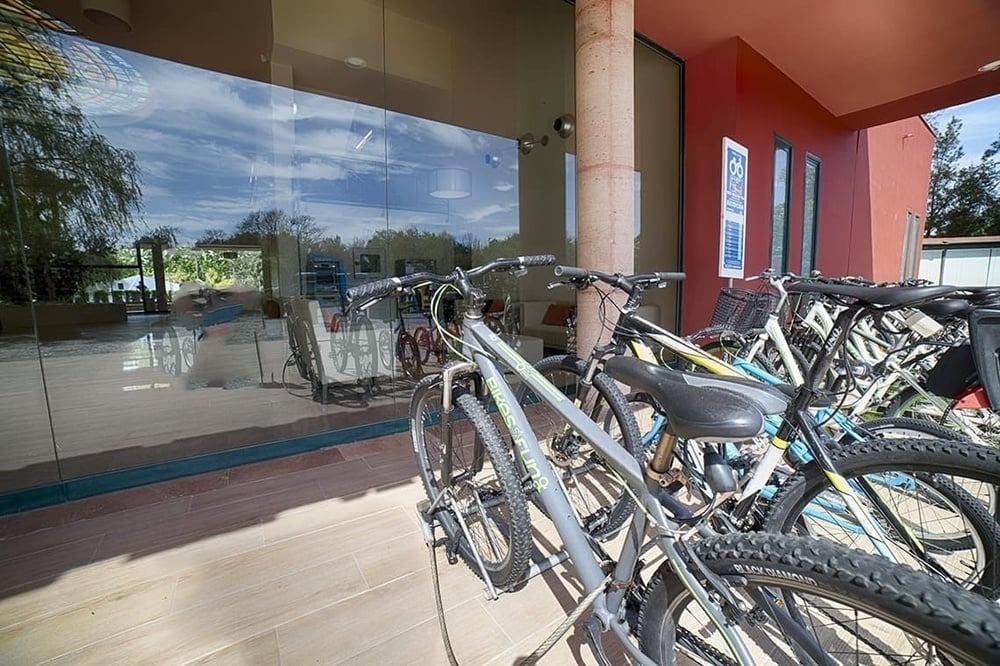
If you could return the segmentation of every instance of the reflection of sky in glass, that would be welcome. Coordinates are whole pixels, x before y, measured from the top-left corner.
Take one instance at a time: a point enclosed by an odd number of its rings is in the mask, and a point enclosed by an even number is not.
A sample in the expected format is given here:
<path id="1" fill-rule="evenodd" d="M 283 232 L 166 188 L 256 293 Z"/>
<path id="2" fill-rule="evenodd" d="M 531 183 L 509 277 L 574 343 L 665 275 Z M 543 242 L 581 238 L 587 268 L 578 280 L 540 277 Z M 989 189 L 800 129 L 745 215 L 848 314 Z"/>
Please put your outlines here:
<path id="1" fill-rule="evenodd" d="M 102 46 L 134 71 L 148 99 L 141 110 L 122 112 L 122 105 L 101 106 L 102 91 L 90 85 L 76 93 L 77 100 L 112 145 L 134 152 L 142 172 L 145 219 L 147 227 L 175 226 L 181 243 L 192 243 L 211 228 L 228 232 L 251 211 L 275 208 L 312 216 L 324 235 L 339 236 L 346 241 L 361 240 L 388 226 L 471 235 L 482 240 L 506 237 L 518 231 L 517 141 L 346 101 L 283 88 Z M 434 169 L 455 167 L 469 171 L 469 196 L 447 200 L 430 197 L 430 177 Z"/>

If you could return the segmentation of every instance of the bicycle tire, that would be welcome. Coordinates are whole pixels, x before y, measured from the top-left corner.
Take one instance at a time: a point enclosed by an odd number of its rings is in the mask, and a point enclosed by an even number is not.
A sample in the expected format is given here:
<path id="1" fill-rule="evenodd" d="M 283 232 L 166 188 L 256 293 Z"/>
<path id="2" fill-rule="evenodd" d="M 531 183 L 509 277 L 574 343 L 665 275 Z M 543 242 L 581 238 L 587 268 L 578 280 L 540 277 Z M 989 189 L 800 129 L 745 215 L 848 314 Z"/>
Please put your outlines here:
<path id="1" fill-rule="evenodd" d="M 961 433 L 927 420 L 904 417 L 882 417 L 855 424 L 858 433 L 865 436 L 859 438 L 853 437 L 850 433 L 846 433 L 839 438 L 838 443 L 843 445 L 874 438 L 917 438 L 940 439 L 952 439 L 960 441 L 971 441 Z"/>
<path id="2" fill-rule="evenodd" d="M 394 351 L 393 346 L 392 335 L 388 329 L 382 328 L 377 335 L 378 356 L 380 364 L 378 369 L 385 368 L 388 372 L 392 367 Z"/>
<path id="3" fill-rule="evenodd" d="M 508 587 L 520 580 L 529 565 L 533 543 L 529 513 L 521 482 L 499 432 L 480 402 L 458 378 L 453 384 L 453 410 L 451 418 L 453 473 L 447 483 L 442 479 L 440 465 L 444 457 L 443 430 L 441 411 L 442 377 L 432 374 L 418 382 L 411 400 L 411 432 L 419 475 L 431 505 L 437 507 L 434 516 L 440 524 L 454 550 L 473 572 L 482 577 L 475 553 L 481 558 L 490 581 L 497 587 Z M 447 489 L 462 506 L 460 510 L 474 543 L 470 543 L 445 497 L 439 504 L 439 495 Z M 474 444 L 480 441 L 486 453 L 476 460 Z"/>
<path id="4" fill-rule="evenodd" d="M 901 633 L 938 647 L 950 657 L 977 664 L 1000 664 L 1000 610 L 994 604 L 924 574 L 842 546 L 814 538 L 771 534 L 736 534 L 710 537 L 692 545 L 696 556 L 711 573 L 730 582 L 732 592 L 740 596 L 754 587 L 777 601 L 805 629 L 816 629 L 815 623 L 804 623 L 808 616 L 838 623 L 828 626 L 817 638 L 826 656 L 837 663 L 914 663 L 884 659 L 886 648 L 904 649 L 910 642 L 889 643 Z M 672 645 L 695 652 L 702 663 L 736 665 L 719 633 L 692 614 L 684 615 L 693 598 L 665 561 L 646 588 L 639 614 L 639 649 L 658 663 L 665 662 Z M 761 610 L 754 609 L 744 617 L 752 621 L 731 623 L 745 634 L 745 642 L 753 652 L 765 651 L 773 664 L 803 661 L 794 647 L 774 643 L 782 638 L 776 622 Z M 844 609 L 833 612 L 806 607 L 810 597 L 829 601 Z M 877 622 L 894 633 L 878 632 Z M 875 654 L 857 654 L 864 647 Z"/>
<path id="5" fill-rule="evenodd" d="M 976 484 L 996 485 L 1000 480 L 1000 451 L 968 442 L 950 440 L 910 439 L 876 439 L 833 448 L 831 456 L 835 469 L 849 482 L 862 476 L 879 489 L 879 498 L 893 508 L 911 535 L 932 555 L 939 566 L 948 568 L 955 581 L 989 598 L 1000 598 L 1000 531 L 992 514 L 980 499 Z M 814 463 L 805 466 L 783 482 L 768 509 L 762 525 L 766 532 L 825 529 L 834 539 L 843 541 L 853 526 L 833 492 L 820 498 L 832 486 L 823 471 Z M 919 559 L 903 549 L 898 533 L 892 540 L 895 554 L 914 567 L 925 566 Z M 911 516 L 914 509 L 919 517 L 939 521 L 940 530 L 929 530 L 924 526 L 915 527 Z M 959 542 L 952 532 L 962 529 L 971 542 Z M 858 546 L 871 548 L 866 537 L 860 537 Z M 970 568 L 968 558 L 973 550 L 977 559 Z"/>
<path id="6" fill-rule="evenodd" d="M 423 373 L 418 347 L 412 335 L 408 333 L 403 332 L 398 337 L 396 345 L 396 355 L 404 375 L 414 379 L 420 379 Z"/>
<path id="7" fill-rule="evenodd" d="M 987 444 L 994 446 L 1000 445 L 1000 417 L 995 410 L 985 408 L 977 410 L 962 410 L 958 413 L 950 407 L 951 400 L 947 398 L 938 398 L 948 407 L 942 408 L 931 403 L 913 388 L 907 388 L 896 395 L 890 402 L 885 411 L 885 416 L 915 418 L 928 421 L 956 431 Z"/>
<path id="8" fill-rule="evenodd" d="M 626 523 L 634 508 L 634 502 L 586 441 L 577 432 L 567 430 L 565 420 L 523 386 L 517 394 L 520 405 L 525 409 L 540 444 L 556 471 L 561 471 L 561 480 L 584 528 L 595 538 L 602 539 L 618 531 Z M 617 440 L 641 465 L 645 464 L 639 428 L 626 397 L 608 375 L 598 371 L 594 376 L 590 396 L 581 408 Z M 544 358 L 534 366 L 539 373 L 558 387 L 571 399 L 576 399 L 579 393 L 579 382 L 586 372 L 586 363 L 573 355 L 558 355 Z"/>
<path id="9" fill-rule="evenodd" d="M 433 337 L 428 327 L 419 326 L 414 331 L 413 336 L 419 351 L 418 357 L 422 364 L 427 364 L 433 352 L 435 353 Z"/>

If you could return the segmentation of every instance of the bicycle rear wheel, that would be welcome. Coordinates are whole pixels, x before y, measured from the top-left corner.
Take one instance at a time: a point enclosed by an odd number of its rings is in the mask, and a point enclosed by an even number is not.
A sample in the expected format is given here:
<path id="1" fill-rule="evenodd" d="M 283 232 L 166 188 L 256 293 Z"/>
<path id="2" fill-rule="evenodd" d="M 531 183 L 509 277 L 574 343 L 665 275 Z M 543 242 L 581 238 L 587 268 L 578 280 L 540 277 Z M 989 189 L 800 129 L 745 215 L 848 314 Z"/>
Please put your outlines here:
<path id="1" fill-rule="evenodd" d="M 803 646 L 790 639 L 775 618 L 783 613 L 814 640 L 824 657 L 837 664 L 899 664 L 903 663 L 1000 664 L 1000 609 L 985 600 L 930 577 L 879 558 L 818 539 L 774 534 L 738 534 L 710 537 L 694 545 L 695 554 L 707 570 L 727 581 L 733 594 L 747 605 L 748 611 L 729 609 L 736 620 L 731 624 L 759 663 L 813 663 Z M 720 634 L 665 562 L 647 587 L 640 610 L 639 633 L 641 651 L 659 663 L 665 663 L 675 649 L 700 663 L 732 665 L 738 663 Z"/>
<path id="2" fill-rule="evenodd" d="M 442 412 L 443 381 L 439 375 L 425 377 L 417 384 L 411 402 L 411 431 L 418 471 L 431 505 L 436 507 L 434 515 L 447 535 L 450 546 L 477 575 L 481 575 L 477 555 L 494 586 L 506 587 L 518 581 L 527 569 L 532 546 L 530 519 L 523 489 L 508 452 L 495 425 L 473 393 L 458 378 L 453 385 L 453 412 Z"/>
<path id="3" fill-rule="evenodd" d="M 981 498 L 1000 481 L 1000 451 L 966 442 L 949 440 L 892 438 L 872 440 L 835 448 L 831 454 L 835 468 L 858 493 L 877 525 L 881 527 L 893 556 L 902 563 L 927 570 L 992 599 L 1000 596 L 1000 529 Z M 809 465 L 786 480 L 772 502 L 763 526 L 766 531 L 808 533 L 869 551 L 874 547 L 823 472 L 815 465 Z"/>

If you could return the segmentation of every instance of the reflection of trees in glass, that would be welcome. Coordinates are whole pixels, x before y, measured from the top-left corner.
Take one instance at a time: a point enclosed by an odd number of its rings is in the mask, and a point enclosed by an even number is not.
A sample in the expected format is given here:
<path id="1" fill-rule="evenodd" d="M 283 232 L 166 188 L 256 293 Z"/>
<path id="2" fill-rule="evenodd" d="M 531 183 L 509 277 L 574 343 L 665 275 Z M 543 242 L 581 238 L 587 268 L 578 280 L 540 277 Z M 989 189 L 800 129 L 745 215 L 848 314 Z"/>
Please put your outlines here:
<path id="1" fill-rule="evenodd" d="M 0 300 L 24 303 L 33 299 L 49 301 L 73 299 L 86 279 L 87 265 L 99 257 L 107 257 L 126 235 L 134 231 L 141 208 L 140 172 L 133 153 L 112 147 L 68 97 L 66 88 L 71 82 L 68 65 L 53 40 L 11 14 L 3 13 L 0 17 L 5 38 L 15 32 L 22 41 L 16 47 L 33 53 L 48 65 L 35 68 L 36 79 L 22 76 L 0 80 L 0 113 L 3 117 L 0 167 L 5 172 L 0 193 Z M 28 266 L 31 289 L 25 284 L 21 248 Z M 16 201 L 9 187 L 13 180 Z"/>

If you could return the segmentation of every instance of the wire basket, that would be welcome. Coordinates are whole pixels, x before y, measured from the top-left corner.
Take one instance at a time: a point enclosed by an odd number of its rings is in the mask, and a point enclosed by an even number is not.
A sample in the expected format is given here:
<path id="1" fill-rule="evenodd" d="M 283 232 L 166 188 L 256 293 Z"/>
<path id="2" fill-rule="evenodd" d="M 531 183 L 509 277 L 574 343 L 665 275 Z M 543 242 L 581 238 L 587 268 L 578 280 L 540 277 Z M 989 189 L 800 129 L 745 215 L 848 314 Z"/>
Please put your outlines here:
<path id="1" fill-rule="evenodd" d="M 769 314 L 775 309 L 778 299 L 776 295 L 766 291 L 753 291 L 741 288 L 728 287 L 721 290 L 712 316 L 711 325 L 715 327 L 725 327 L 732 330 L 745 330 L 763 327 Z"/>

